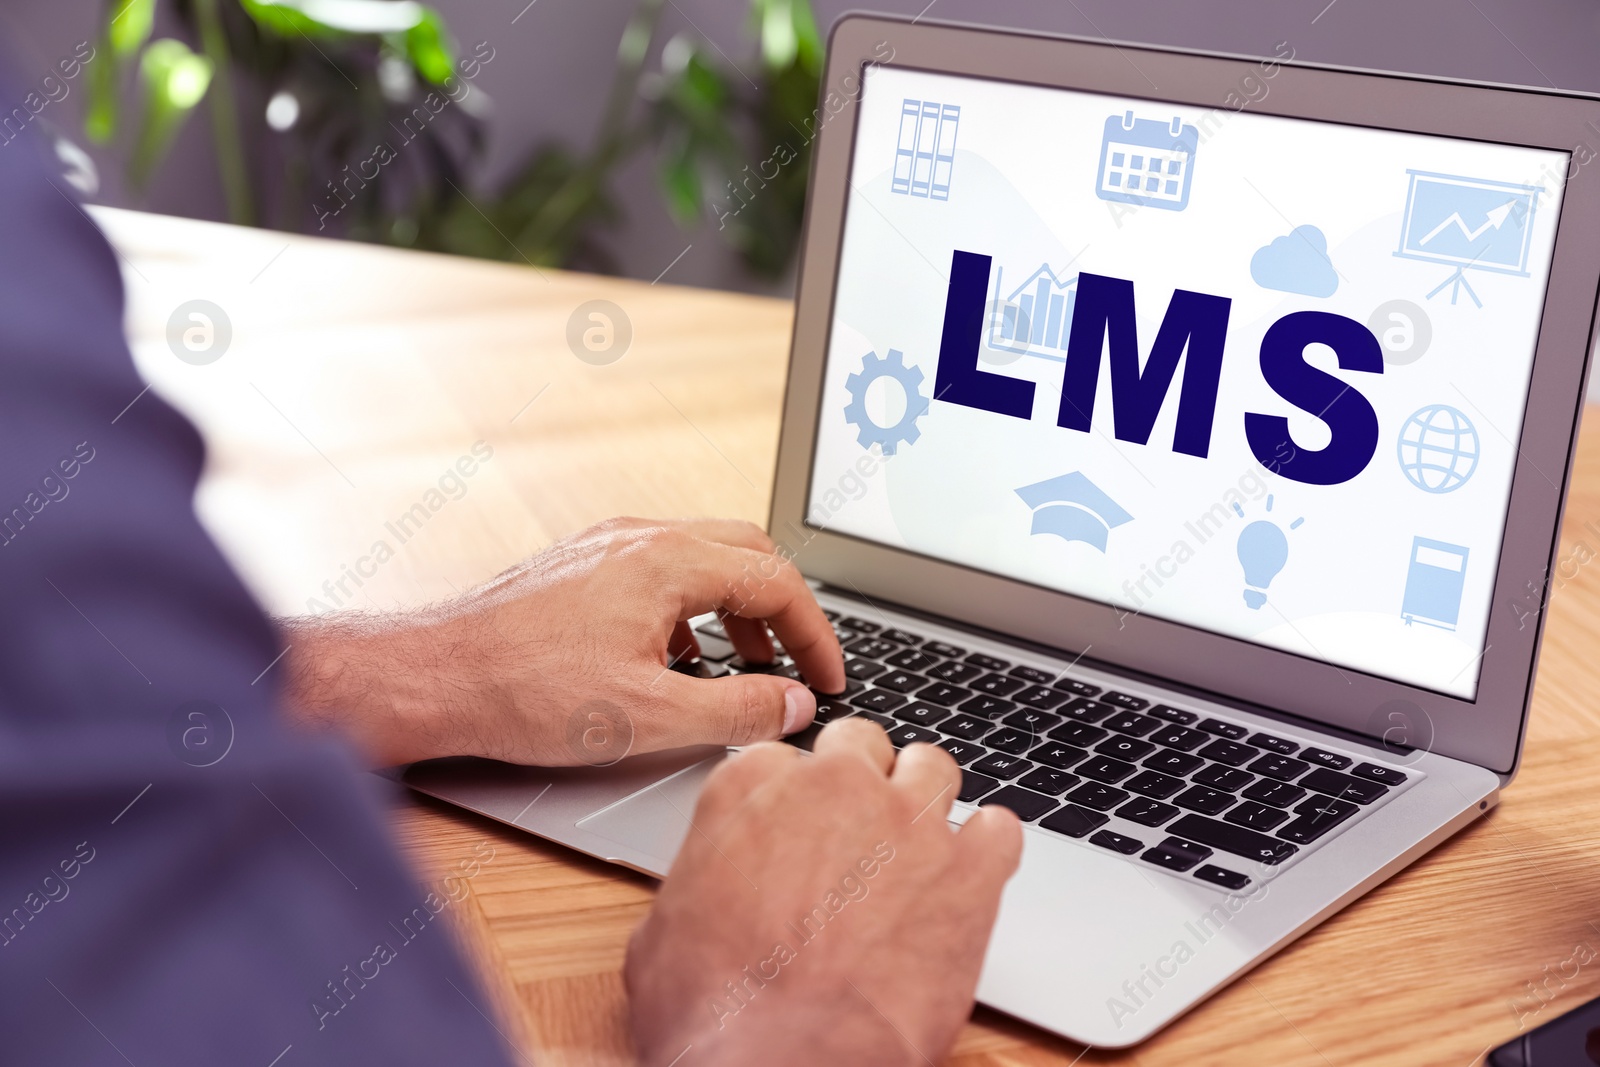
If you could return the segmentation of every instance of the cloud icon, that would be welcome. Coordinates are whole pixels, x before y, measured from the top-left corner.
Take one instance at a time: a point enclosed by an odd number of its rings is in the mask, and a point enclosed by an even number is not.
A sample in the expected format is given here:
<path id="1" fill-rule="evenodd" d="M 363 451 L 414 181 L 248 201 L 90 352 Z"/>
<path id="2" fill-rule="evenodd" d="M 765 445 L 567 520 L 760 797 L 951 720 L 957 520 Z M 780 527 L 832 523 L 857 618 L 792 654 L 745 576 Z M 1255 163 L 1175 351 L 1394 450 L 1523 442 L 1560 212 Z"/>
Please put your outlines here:
<path id="1" fill-rule="evenodd" d="M 1268 245 L 1257 250 L 1251 260 L 1251 274 L 1256 283 L 1265 288 L 1318 297 L 1331 296 L 1337 289 L 1338 277 L 1327 254 L 1327 243 L 1324 234 L 1315 226 L 1297 226 L 1289 235 L 1276 238 Z"/>

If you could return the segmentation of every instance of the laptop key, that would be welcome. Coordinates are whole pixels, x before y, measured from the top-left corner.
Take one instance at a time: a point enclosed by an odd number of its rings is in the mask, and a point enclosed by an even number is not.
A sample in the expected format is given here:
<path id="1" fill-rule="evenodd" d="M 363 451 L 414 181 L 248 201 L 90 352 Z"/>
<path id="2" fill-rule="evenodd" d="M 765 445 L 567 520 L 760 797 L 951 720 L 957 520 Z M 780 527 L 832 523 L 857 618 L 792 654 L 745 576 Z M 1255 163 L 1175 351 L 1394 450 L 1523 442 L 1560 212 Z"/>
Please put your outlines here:
<path id="1" fill-rule="evenodd" d="M 1092 723 L 1097 722 L 1105 717 L 1115 710 L 1111 706 L 1086 698 L 1080 698 L 1070 702 L 1062 712 L 1068 717 Z"/>
<path id="2" fill-rule="evenodd" d="M 1122 712 L 1107 719 L 1101 724 L 1106 728 L 1119 733 L 1139 737 L 1149 733 L 1162 724 L 1158 720 L 1130 712 Z"/>
<path id="3" fill-rule="evenodd" d="M 855 713 L 856 709 L 841 700 L 818 696 L 817 701 L 817 708 L 814 721 L 824 725 Z"/>
<path id="4" fill-rule="evenodd" d="M 962 769 L 962 784 L 956 799 L 973 804 L 983 796 L 997 788 L 1000 784 L 998 780 L 975 772 L 968 769 Z"/>
<path id="5" fill-rule="evenodd" d="M 1143 861 L 1175 871 L 1185 872 L 1212 855 L 1212 849 L 1169 837 L 1159 845 L 1144 852 L 1140 857 Z"/>
<path id="6" fill-rule="evenodd" d="M 1166 774 L 1183 777 L 1205 764 L 1199 757 L 1169 750 L 1159 750 L 1141 761 L 1144 767 Z"/>
<path id="7" fill-rule="evenodd" d="M 1023 687 L 1024 683 L 1017 679 L 994 673 L 990 673 L 969 684 L 974 691 L 1000 697 L 1007 696 L 1016 690 Z"/>
<path id="8" fill-rule="evenodd" d="M 875 634 L 882 628 L 881 624 L 862 619 L 858 617 L 851 616 L 837 620 L 839 625 L 864 634 Z"/>
<path id="9" fill-rule="evenodd" d="M 899 628 L 884 629 L 879 635 L 880 638 L 901 644 L 913 646 L 921 644 L 923 639 L 919 636 Z"/>
<path id="10" fill-rule="evenodd" d="M 935 744 L 941 739 L 935 731 L 908 724 L 898 724 L 888 731 L 891 744 L 896 748 L 901 748 L 914 743 L 924 743 Z"/>
<path id="11" fill-rule="evenodd" d="M 993 728 L 993 723 L 970 716 L 958 714 L 941 722 L 938 728 L 941 732 L 956 738 L 968 741 L 976 741 Z"/>
<path id="12" fill-rule="evenodd" d="M 1359 806 L 1339 799 L 1319 794 L 1313 794 L 1295 807 L 1295 814 L 1303 816 L 1314 816 L 1335 822 L 1343 821 L 1360 810 Z"/>
<path id="13" fill-rule="evenodd" d="M 1011 695 L 1012 699 L 1025 706 L 1046 710 L 1052 710 L 1070 699 L 1069 695 L 1043 685 L 1031 685 Z"/>
<path id="14" fill-rule="evenodd" d="M 1169 833 L 1209 847 L 1271 866 L 1279 864 L 1296 854 L 1298 850 L 1294 845 L 1247 828 L 1199 815 L 1190 814 L 1182 817 L 1166 828 Z"/>
<path id="15" fill-rule="evenodd" d="M 964 766 L 984 754 L 984 749 L 978 745 L 952 738 L 946 738 L 937 744 L 951 755 L 960 766 Z"/>
<path id="16" fill-rule="evenodd" d="M 959 658 L 965 654 L 965 649 L 942 641 L 926 641 L 922 647 L 926 651 L 934 655 L 946 658 Z"/>
<path id="17" fill-rule="evenodd" d="M 983 653 L 974 652 L 964 658 L 966 662 L 990 671 L 1002 671 L 1008 669 L 1009 662 Z"/>
<path id="18" fill-rule="evenodd" d="M 1207 718 L 1199 723 L 1198 729 L 1232 740 L 1237 740 L 1246 736 L 1249 732 L 1245 727 L 1212 718 Z"/>
<path id="19" fill-rule="evenodd" d="M 918 701 L 900 708 L 894 712 L 893 717 L 898 720 L 922 727 L 930 727 L 951 716 L 950 710 Z"/>
<path id="20" fill-rule="evenodd" d="M 1050 672 L 1024 665 L 1018 665 L 1010 669 L 1009 675 L 1037 685 L 1048 686 L 1055 676 Z"/>
<path id="21" fill-rule="evenodd" d="M 877 686 L 887 688 L 903 693 L 909 693 L 927 684 L 927 679 L 903 670 L 896 670 L 878 677 L 874 683 Z"/>
<path id="22" fill-rule="evenodd" d="M 887 732 L 895 728 L 898 724 L 887 716 L 874 711 L 859 710 L 855 717 L 874 723 Z"/>
<path id="23" fill-rule="evenodd" d="M 1300 749 L 1298 745 L 1287 740 L 1263 733 L 1256 733 L 1249 738 L 1249 744 L 1283 755 L 1292 755 Z"/>
<path id="24" fill-rule="evenodd" d="M 1102 830 L 1095 833 L 1090 839 L 1092 844 L 1118 852 L 1125 855 L 1132 855 L 1144 848 L 1143 843 L 1131 837 L 1108 830 Z"/>
<path id="25" fill-rule="evenodd" d="M 929 702 L 947 706 L 953 705 L 971 696 L 970 691 L 945 683 L 937 682 L 917 692 L 919 699 Z"/>
<path id="26" fill-rule="evenodd" d="M 1211 735 L 1181 726 L 1174 725 L 1162 727 L 1148 737 L 1150 741 L 1168 748 L 1178 749 L 1183 752 L 1190 752 L 1211 740 Z"/>
<path id="27" fill-rule="evenodd" d="M 1013 727 L 1001 727 L 984 738 L 984 745 L 989 748 L 1012 755 L 1024 755 L 1037 743 L 1038 737 L 1031 732 Z"/>
<path id="28" fill-rule="evenodd" d="M 1312 790 L 1364 805 L 1369 804 L 1387 794 L 1387 787 L 1368 780 L 1318 767 L 1299 780 L 1299 784 Z"/>
<path id="29" fill-rule="evenodd" d="M 1307 748 L 1300 754 L 1301 758 L 1314 764 L 1334 770 L 1341 771 L 1349 767 L 1352 761 L 1349 757 L 1315 748 Z"/>
<path id="30" fill-rule="evenodd" d="M 1029 752 L 1029 758 L 1040 763 L 1056 768 L 1070 767 L 1087 758 L 1088 753 L 1080 748 L 1053 742 L 1047 742 Z"/>
<path id="31" fill-rule="evenodd" d="M 845 671 L 848 678 L 863 681 L 883 673 L 888 669 L 882 665 L 869 659 L 853 658 L 846 662 Z"/>
<path id="32" fill-rule="evenodd" d="M 859 656 L 876 659 L 899 651 L 899 647 L 892 642 L 870 637 L 862 637 L 844 646 L 844 651 Z"/>
<path id="33" fill-rule="evenodd" d="M 866 710 L 880 712 L 889 712 L 908 702 L 908 698 L 888 690 L 876 689 L 868 689 L 852 698 L 850 702 L 853 706 Z"/>
<path id="34" fill-rule="evenodd" d="M 1131 762 L 1142 758 L 1156 751 L 1155 746 L 1146 741 L 1118 735 L 1113 735 L 1094 747 L 1096 752 Z"/>
<path id="35" fill-rule="evenodd" d="M 1200 785 L 1194 785 L 1173 799 L 1173 803 L 1188 809 L 1210 815 L 1219 814 L 1234 804 L 1236 798 L 1231 794 Z"/>
<path id="36" fill-rule="evenodd" d="M 1157 704 L 1149 709 L 1148 714 L 1185 726 L 1191 725 L 1199 718 L 1196 713 L 1176 708 L 1163 704 Z"/>
<path id="37" fill-rule="evenodd" d="M 958 710 L 971 715 L 997 720 L 1015 710 L 1016 705 L 1008 701 L 994 697 L 980 694 L 959 705 Z"/>
<path id="38" fill-rule="evenodd" d="M 1282 809 L 1247 800 L 1238 804 L 1224 816 L 1226 821 L 1260 831 L 1270 831 L 1288 819 L 1290 815 Z"/>
<path id="39" fill-rule="evenodd" d="M 1364 762 L 1357 765 L 1351 770 L 1351 774 L 1371 780 L 1387 786 L 1396 786 L 1404 784 L 1409 778 L 1403 773 L 1384 766 Z"/>
<path id="40" fill-rule="evenodd" d="M 1115 784 L 1134 773 L 1136 769 L 1132 764 L 1103 755 L 1095 755 L 1078 765 L 1075 769 L 1076 773 L 1099 782 Z"/>
<path id="41" fill-rule="evenodd" d="M 1277 807 L 1286 808 L 1294 804 L 1306 795 L 1306 790 L 1297 786 L 1269 780 L 1260 780 L 1246 788 L 1242 794 L 1244 798 Z"/>
<path id="42" fill-rule="evenodd" d="M 1082 838 L 1107 822 L 1108 818 L 1104 814 L 1069 803 L 1042 819 L 1039 824 L 1043 828 L 1075 838 Z"/>
<path id="43" fill-rule="evenodd" d="M 1152 827 L 1159 826 L 1181 812 L 1180 809 L 1170 804 L 1146 798 L 1135 798 L 1117 810 L 1116 814 L 1120 817 L 1139 824 Z"/>
<path id="44" fill-rule="evenodd" d="M 1211 764 L 1192 776 L 1192 781 L 1211 788 L 1228 792 L 1236 792 L 1255 780 L 1254 776 L 1244 771 L 1215 764 Z"/>
<path id="45" fill-rule="evenodd" d="M 1224 740 L 1217 740 L 1208 745 L 1197 753 L 1201 757 L 1232 766 L 1241 766 L 1259 755 L 1259 751 L 1246 745 Z"/>
<path id="46" fill-rule="evenodd" d="M 1248 769 L 1256 774 L 1281 781 L 1292 781 L 1310 769 L 1310 765 L 1304 761 L 1277 754 L 1267 754 L 1250 764 Z"/>
<path id="47" fill-rule="evenodd" d="M 1003 753 L 992 752 L 972 765 L 974 771 L 1008 781 L 1017 777 L 1032 768 L 1033 764 L 1019 757 Z"/>
<path id="48" fill-rule="evenodd" d="M 1248 885 L 1250 880 L 1248 876 L 1215 865 L 1207 864 L 1196 869 L 1193 876 L 1198 879 L 1233 890 L 1241 889 Z"/>
<path id="49" fill-rule="evenodd" d="M 1185 784 L 1182 779 L 1176 778 L 1154 771 L 1146 770 L 1124 783 L 1124 787 L 1132 792 L 1160 800 L 1164 800 L 1183 789 Z"/>
<path id="50" fill-rule="evenodd" d="M 1143 710 L 1151 704 L 1148 700 L 1120 692 L 1108 691 L 1101 695 L 1100 699 L 1104 702 L 1123 708 L 1135 711 Z"/>
<path id="51" fill-rule="evenodd" d="M 1051 730 L 1048 735 L 1051 739 L 1063 741 L 1069 744 L 1085 748 L 1107 736 L 1107 732 L 1103 729 L 1080 722 L 1068 721 Z"/>
<path id="52" fill-rule="evenodd" d="M 1007 716 L 1003 720 L 1005 724 L 1032 731 L 1038 734 L 1042 734 L 1062 723 L 1060 717 L 1049 713 L 1028 708 L 1022 708 Z"/>
<path id="53" fill-rule="evenodd" d="M 1009 785 L 984 797 L 980 802 L 980 806 L 998 804 L 1011 809 L 1023 822 L 1031 822 L 1057 807 L 1057 802 L 1051 798 L 1014 785 Z"/>
<path id="54" fill-rule="evenodd" d="M 1311 844 L 1341 824 L 1359 809 L 1350 806 L 1349 808 L 1327 808 L 1326 812 L 1316 811 L 1303 814 L 1277 831 L 1279 837 L 1302 845 Z"/>
<path id="55" fill-rule="evenodd" d="M 1101 691 L 1100 687 L 1072 678 L 1060 678 L 1051 683 L 1054 687 L 1081 697 L 1096 697 Z"/>
<path id="56" fill-rule="evenodd" d="M 1127 800 L 1130 794 L 1123 790 L 1095 782 L 1086 782 L 1066 795 L 1067 800 L 1095 810 L 1108 811 Z"/>
<path id="57" fill-rule="evenodd" d="M 1041 766 L 1036 768 L 1018 780 L 1017 784 L 1051 796 L 1058 796 L 1079 783 L 1081 778 L 1067 772 L 1050 767 Z"/>
<path id="58" fill-rule="evenodd" d="M 936 680 L 943 681 L 953 685 L 965 685 L 984 674 L 983 670 L 973 665 L 957 662 L 947 662 L 929 670 L 928 674 Z"/>
<path id="59" fill-rule="evenodd" d="M 906 649 L 887 657 L 883 661 L 892 667 L 914 672 L 925 671 L 941 662 L 938 658 L 917 649 Z"/>

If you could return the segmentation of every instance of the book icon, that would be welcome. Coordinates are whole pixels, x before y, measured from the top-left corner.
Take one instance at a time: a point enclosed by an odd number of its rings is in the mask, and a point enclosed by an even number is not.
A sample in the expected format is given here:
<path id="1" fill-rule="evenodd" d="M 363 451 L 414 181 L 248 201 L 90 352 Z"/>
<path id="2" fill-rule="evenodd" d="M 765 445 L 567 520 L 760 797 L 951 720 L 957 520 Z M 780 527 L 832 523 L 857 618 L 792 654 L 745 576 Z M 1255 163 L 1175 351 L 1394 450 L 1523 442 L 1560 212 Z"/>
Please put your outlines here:
<path id="1" fill-rule="evenodd" d="M 1199 141 L 1197 127 L 1183 123 L 1181 117 L 1175 115 L 1169 122 L 1135 118 L 1132 110 L 1121 116 L 1112 115 L 1105 120 L 1096 194 L 1105 200 L 1179 211 L 1187 207 L 1192 182 L 1193 162 Z"/>
<path id="2" fill-rule="evenodd" d="M 1456 629 L 1464 587 L 1464 577 L 1469 551 L 1464 547 L 1417 536 L 1413 541 L 1401 613 L 1407 625 L 1418 622 L 1448 630 Z"/>
<path id="3" fill-rule="evenodd" d="M 891 188 L 896 193 L 935 200 L 948 200 L 960 114 L 960 106 L 932 101 L 904 98 Z"/>

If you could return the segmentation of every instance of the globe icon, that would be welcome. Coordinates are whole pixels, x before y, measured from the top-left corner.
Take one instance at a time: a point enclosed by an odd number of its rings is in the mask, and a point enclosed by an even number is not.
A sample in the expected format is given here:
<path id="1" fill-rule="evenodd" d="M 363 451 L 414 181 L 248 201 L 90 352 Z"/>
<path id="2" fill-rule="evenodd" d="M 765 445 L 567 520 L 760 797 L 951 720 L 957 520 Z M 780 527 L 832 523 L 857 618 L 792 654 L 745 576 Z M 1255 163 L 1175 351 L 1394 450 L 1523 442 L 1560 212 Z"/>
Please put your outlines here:
<path id="1" fill-rule="evenodd" d="M 1463 486 L 1474 472 L 1479 460 L 1479 437 L 1473 424 L 1461 411 L 1445 405 L 1429 405 L 1413 413 L 1402 426 L 1397 444 L 1399 463 L 1406 478 L 1418 488 L 1430 493 L 1448 493 Z"/>

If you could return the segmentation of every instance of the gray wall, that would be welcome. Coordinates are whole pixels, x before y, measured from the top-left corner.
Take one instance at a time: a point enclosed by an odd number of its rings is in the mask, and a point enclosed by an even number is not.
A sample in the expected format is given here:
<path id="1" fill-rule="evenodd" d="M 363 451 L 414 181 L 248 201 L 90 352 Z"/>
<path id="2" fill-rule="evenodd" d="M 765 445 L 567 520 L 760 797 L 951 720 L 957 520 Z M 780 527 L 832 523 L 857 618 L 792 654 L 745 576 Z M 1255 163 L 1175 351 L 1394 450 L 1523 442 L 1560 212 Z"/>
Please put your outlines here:
<path id="1" fill-rule="evenodd" d="M 938 18 L 1248 53 L 1269 53 L 1284 40 L 1305 60 L 1600 92 L 1600 9 L 1586 0 L 1332 0 L 1017 0 L 877 0 L 881 10 Z M 502 174 L 539 140 L 554 136 L 582 146 L 598 118 L 621 31 L 633 6 L 626 0 L 537 0 L 524 10 L 527 0 L 434 0 L 463 44 L 488 41 L 498 52 L 477 83 L 495 100 L 488 178 Z M 718 242 L 713 222 L 687 234 L 669 220 L 654 189 L 651 162 L 642 157 L 620 176 L 616 191 L 628 217 L 611 242 L 625 274 L 652 279 L 691 243 L 692 247 L 667 276 L 674 283 L 760 289 Z M 91 36 L 101 0 L 5 0 L 0 25 L 19 81 L 35 80 L 79 41 Z M 219 219 L 222 207 L 204 122 L 192 122 L 145 202 L 132 205 L 108 165 L 101 201 Z M 680 30 L 700 30 L 740 66 L 752 56 L 744 0 L 671 0 L 657 44 Z M 77 91 L 46 114 L 81 142 L 81 92 Z M 853 6 L 843 0 L 814 0 L 822 25 Z"/>

